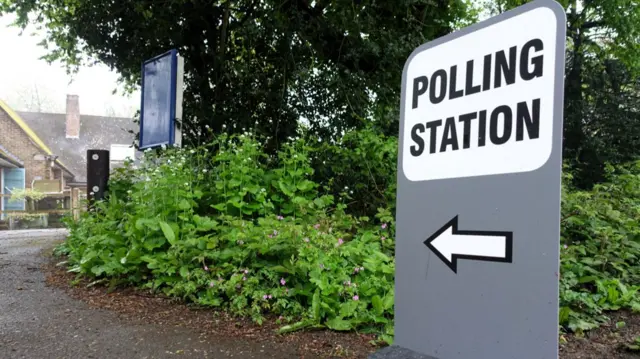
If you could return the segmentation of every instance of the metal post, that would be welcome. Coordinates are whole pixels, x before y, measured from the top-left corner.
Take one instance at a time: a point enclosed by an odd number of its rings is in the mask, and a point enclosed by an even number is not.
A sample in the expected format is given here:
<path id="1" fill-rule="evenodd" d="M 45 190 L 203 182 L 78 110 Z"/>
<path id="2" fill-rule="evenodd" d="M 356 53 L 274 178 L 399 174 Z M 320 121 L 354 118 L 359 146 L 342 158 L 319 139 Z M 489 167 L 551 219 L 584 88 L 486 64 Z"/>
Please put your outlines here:
<path id="1" fill-rule="evenodd" d="M 94 201 L 104 199 L 108 188 L 108 184 L 110 168 L 110 159 L 108 150 L 87 150 L 87 196 L 89 208 L 93 207 Z"/>

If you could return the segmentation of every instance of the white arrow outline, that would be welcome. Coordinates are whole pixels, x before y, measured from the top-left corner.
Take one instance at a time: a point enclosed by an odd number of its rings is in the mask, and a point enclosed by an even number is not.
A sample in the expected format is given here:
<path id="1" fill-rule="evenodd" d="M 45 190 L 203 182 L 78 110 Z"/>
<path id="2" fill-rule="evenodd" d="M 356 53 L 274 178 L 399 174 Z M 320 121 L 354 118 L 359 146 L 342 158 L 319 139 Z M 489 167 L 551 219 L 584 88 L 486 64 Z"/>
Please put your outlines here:
<path id="1" fill-rule="evenodd" d="M 458 214 L 423 242 L 434 253 L 455 273 L 457 273 L 457 265 L 458 259 L 464 259 L 493 262 L 512 263 L 513 255 L 513 232 L 501 231 L 486 231 L 458 230 Z"/>

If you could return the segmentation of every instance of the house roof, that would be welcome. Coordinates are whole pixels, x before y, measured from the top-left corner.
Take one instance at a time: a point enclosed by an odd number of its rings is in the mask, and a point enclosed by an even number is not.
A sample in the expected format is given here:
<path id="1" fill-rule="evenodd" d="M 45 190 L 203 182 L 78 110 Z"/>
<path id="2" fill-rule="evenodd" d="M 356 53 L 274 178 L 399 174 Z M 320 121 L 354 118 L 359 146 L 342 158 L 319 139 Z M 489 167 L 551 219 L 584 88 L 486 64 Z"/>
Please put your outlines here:
<path id="1" fill-rule="evenodd" d="M 66 138 L 66 114 L 28 112 L 18 112 L 19 116 L 41 137 L 46 144 L 67 166 L 75 174 L 74 182 L 86 182 L 86 150 L 91 149 L 101 149 L 110 150 L 111 144 L 122 144 L 129 145 L 133 144 L 135 135 L 127 131 L 131 130 L 136 131 L 138 127 L 131 118 L 108 117 L 80 115 L 80 131 L 79 138 Z"/>
<path id="2" fill-rule="evenodd" d="M 21 168 L 24 166 L 24 162 L 21 160 L 16 156 L 12 154 L 5 148 L 1 145 L 0 146 L 0 167 L 16 167 Z"/>
<path id="3" fill-rule="evenodd" d="M 0 109 L 4 111 L 25 133 L 40 149 L 48 155 L 52 154 L 51 150 L 47 147 L 37 134 L 26 124 L 18 114 L 14 111 L 4 102 L 0 99 Z M 68 173 L 73 174 L 60 160 L 56 159 L 55 163 Z"/>

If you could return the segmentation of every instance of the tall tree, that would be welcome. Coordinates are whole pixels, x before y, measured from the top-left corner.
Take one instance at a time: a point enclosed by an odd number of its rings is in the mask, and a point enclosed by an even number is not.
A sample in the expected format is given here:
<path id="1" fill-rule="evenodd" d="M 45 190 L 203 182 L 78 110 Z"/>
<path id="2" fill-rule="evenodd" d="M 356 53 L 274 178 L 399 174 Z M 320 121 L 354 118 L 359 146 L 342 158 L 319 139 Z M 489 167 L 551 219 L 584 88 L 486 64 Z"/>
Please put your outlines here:
<path id="1" fill-rule="evenodd" d="M 461 0 L 404 0 L 390 1 L 368 0 L 134 0 L 0 0 L 0 12 L 17 13 L 19 27 L 33 22 L 46 31 L 47 38 L 42 44 L 52 49 L 46 57 L 49 61 L 59 60 L 74 68 L 89 61 L 100 61 L 117 70 L 130 85 L 139 83 L 141 61 L 175 47 L 185 59 L 185 132 L 193 136 L 206 135 L 205 126 L 211 127 L 214 132 L 256 129 L 277 141 L 294 135 L 299 118 L 305 118 L 319 137 L 328 138 L 346 129 L 358 127 L 374 106 L 389 104 L 397 105 L 401 73 L 405 59 L 417 45 L 446 33 L 466 16 L 467 1 Z"/>

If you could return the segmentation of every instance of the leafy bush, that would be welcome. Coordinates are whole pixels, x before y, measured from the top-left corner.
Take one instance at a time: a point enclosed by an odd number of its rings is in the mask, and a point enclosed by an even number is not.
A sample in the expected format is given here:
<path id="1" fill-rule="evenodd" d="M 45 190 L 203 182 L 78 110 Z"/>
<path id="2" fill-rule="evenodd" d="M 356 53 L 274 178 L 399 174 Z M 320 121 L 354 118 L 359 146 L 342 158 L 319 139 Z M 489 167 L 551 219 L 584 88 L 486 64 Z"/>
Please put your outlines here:
<path id="1" fill-rule="evenodd" d="M 283 322 L 292 322 L 281 329 L 288 331 L 310 326 L 323 326 L 336 330 L 359 329 L 392 334 L 394 260 L 393 253 L 393 217 L 389 211 L 380 209 L 374 219 L 347 214 L 345 204 L 336 204 L 333 195 L 319 195 L 317 184 L 310 180 L 314 170 L 310 167 L 309 150 L 302 139 L 286 145 L 276 158 L 266 158 L 255 139 L 242 135 L 228 139 L 223 137 L 215 144 L 192 150 L 170 149 L 161 156 L 147 155 L 138 170 L 126 165 L 111 178 L 109 201 L 97 203 L 95 211 L 85 213 L 77 223 L 69 222 L 71 233 L 65 244 L 72 271 L 98 278 L 110 278 L 113 285 L 122 284 L 137 285 L 200 304 L 224 308 L 241 315 L 249 315 L 260 324 L 266 312 L 278 315 Z M 215 154 L 208 148 L 217 148 Z"/>
<path id="2" fill-rule="evenodd" d="M 605 312 L 624 308 L 640 311 L 640 298 L 638 294 L 640 279 L 640 161 L 631 165 L 615 168 L 608 166 L 607 171 L 609 181 L 595 186 L 592 191 L 577 191 L 566 185 L 563 192 L 562 213 L 562 239 L 560 293 L 560 324 L 574 331 L 582 331 L 596 327 L 606 319 Z M 570 183 L 571 177 L 568 173 L 564 181 Z"/>
<path id="3" fill-rule="evenodd" d="M 381 334 L 382 339 L 391 342 L 393 333 L 394 228 L 393 209 L 395 194 L 395 139 L 380 137 L 369 129 L 346 134 L 344 140 L 334 146 L 293 140 L 275 156 L 266 155 L 255 138 L 245 135 L 219 138 L 217 142 L 195 149 L 168 149 L 161 155 L 147 152 L 139 168 L 127 165 L 112 176 L 108 200 L 97 204 L 95 211 L 85 213 L 78 222 L 69 221 L 70 237 L 57 252 L 68 253 L 70 269 L 82 275 L 109 280 L 112 286 L 122 284 L 139 286 L 203 305 L 223 308 L 261 323 L 267 314 L 278 316 L 283 332 L 318 326 L 339 330 L 357 329 Z M 560 289 L 560 326 L 573 331 L 589 330 L 603 322 L 607 311 L 625 308 L 639 311 L 640 255 L 640 167 L 639 163 L 609 170 L 609 180 L 588 192 L 572 188 L 570 171 L 565 171 L 563 192 Z"/>

